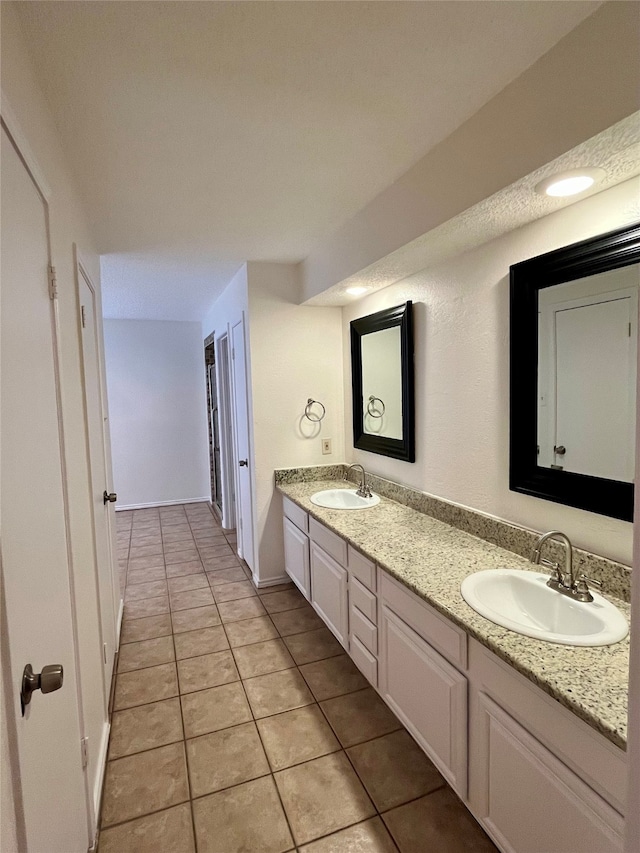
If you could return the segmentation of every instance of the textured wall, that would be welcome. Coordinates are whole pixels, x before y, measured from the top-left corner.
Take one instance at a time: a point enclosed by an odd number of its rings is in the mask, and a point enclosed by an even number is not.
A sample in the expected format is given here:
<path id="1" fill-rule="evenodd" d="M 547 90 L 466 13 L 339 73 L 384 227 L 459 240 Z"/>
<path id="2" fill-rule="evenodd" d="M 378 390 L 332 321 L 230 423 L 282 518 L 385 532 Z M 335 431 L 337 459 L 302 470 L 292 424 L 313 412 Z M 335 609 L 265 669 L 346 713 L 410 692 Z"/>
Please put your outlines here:
<path id="1" fill-rule="evenodd" d="M 509 265 L 639 219 L 638 178 L 575 204 L 443 264 L 416 274 L 343 309 L 343 342 L 345 357 L 345 445 L 348 453 L 353 446 L 351 424 L 349 320 L 410 300 L 414 300 L 416 387 L 416 462 L 411 464 L 352 449 L 349 455 L 372 472 L 461 504 L 537 530 L 563 529 L 579 547 L 631 564 L 632 524 L 512 492 L 508 489 L 509 439 Z"/>

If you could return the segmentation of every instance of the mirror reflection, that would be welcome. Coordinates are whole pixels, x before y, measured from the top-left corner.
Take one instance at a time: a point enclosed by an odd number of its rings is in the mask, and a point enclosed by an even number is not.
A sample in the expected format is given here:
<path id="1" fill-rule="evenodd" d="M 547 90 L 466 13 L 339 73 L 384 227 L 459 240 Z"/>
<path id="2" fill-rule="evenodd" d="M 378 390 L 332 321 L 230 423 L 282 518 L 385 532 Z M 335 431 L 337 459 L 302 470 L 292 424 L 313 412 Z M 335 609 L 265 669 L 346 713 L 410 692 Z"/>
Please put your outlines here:
<path id="1" fill-rule="evenodd" d="M 363 408 L 363 427 L 365 433 L 396 439 L 402 439 L 402 375 L 400 326 L 369 333 L 361 337 Z"/>
<path id="2" fill-rule="evenodd" d="M 538 292 L 538 375 L 537 418 L 538 466 L 631 483 L 634 479 L 638 293 L 640 265 L 636 264 L 545 288 Z"/>

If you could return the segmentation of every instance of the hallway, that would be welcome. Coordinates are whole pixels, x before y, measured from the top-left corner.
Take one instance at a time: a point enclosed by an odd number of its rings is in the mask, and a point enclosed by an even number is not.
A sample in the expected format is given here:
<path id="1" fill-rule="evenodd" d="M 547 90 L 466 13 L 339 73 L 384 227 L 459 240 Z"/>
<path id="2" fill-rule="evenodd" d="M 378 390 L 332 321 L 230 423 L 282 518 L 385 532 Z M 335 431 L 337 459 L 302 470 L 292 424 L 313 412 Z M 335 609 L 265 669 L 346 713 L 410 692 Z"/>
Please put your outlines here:
<path id="1" fill-rule="evenodd" d="M 233 536 L 225 536 L 206 503 L 118 512 L 118 546 L 122 577 L 126 579 L 125 610 L 113 702 L 112 726 L 101 818 L 99 853 L 283 853 L 297 849 L 306 853 L 489 853 L 496 849 L 373 690 L 292 584 L 256 591 L 247 568 L 235 557 Z"/>

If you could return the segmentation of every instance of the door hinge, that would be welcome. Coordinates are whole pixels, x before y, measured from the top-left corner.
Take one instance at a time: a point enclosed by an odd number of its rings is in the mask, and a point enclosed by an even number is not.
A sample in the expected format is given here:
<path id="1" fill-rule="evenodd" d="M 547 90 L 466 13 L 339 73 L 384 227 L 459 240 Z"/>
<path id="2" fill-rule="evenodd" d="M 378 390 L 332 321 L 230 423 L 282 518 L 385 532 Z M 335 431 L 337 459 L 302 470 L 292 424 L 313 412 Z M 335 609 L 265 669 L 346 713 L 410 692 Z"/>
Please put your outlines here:
<path id="1" fill-rule="evenodd" d="M 232 348 L 232 360 L 235 360 L 235 348 Z"/>
<path id="2" fill-rule="evenodd" d="M 86 321 L 85 306 L 81 304 L 81 320 L 82 328 L 86 328 Z"/>
<path id="3" fill-rule="evenodd" d="M 88 765 L 88 737 L 82 737 L 81 742 L 82 767 L 84 770 Z"/>
<path id="4" fill-rule="evenodd" d="M 56 299 L 58 295 L 57 284 L 56 272 L 55 267 L 49 264 L 48 272 L 49 296 L 51 300 Z"/>
<path id="5" fill-rule="evenodd" d="M 107 644 L 105 643 L 103 643 L 103 659 L 105 666 L 107 663 Z"/>

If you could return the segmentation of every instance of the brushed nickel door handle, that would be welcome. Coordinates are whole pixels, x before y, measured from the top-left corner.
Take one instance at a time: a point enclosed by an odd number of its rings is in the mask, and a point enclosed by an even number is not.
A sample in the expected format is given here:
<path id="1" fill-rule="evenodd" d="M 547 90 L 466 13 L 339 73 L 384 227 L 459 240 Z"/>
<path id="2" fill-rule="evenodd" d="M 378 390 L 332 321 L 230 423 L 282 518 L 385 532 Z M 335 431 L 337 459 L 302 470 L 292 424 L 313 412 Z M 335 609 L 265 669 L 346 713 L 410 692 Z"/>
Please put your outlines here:
<path id="1" fill-rule="evenodd" d="M 53 692 L 61 688 L 63 684 L 63 668 L 60 664 L 44 666 L 41 673 L 34 673 L 31 664 L 27 664 L 24 669 L 23 674 L 20 693 L 22 714 L 24 717 L 26 706 L 30 703 L 33 692 L 39 689 L 44 693 L 48 693 Z"/>
<path id="2" fill-rule="evenodd" d="M 103 493 L 103 502 L 105 505 L 109 502 L 116 502 L 117 500 L 117 494 L 115 493 L 109 493 L 105 490 Z"/>

